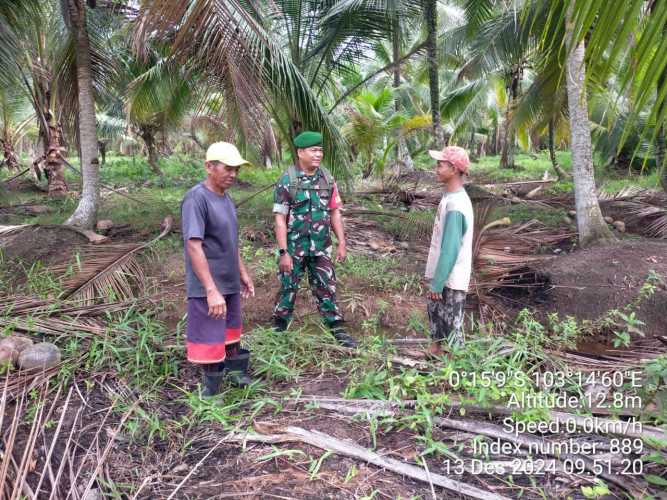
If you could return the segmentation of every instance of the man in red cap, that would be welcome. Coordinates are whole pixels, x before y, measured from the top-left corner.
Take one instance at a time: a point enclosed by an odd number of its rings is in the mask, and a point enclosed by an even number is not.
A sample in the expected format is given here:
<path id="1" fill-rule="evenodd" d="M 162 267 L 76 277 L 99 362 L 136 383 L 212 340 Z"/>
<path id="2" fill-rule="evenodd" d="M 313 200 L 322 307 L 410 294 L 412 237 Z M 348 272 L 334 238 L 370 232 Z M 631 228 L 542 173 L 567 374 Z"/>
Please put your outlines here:
<path id="1" fill-rule="evenodd" d="M 429 151 L 429 155 L 437 162 L 435 169 L 437 180 L 444 185 L 445 191 L 436 214 L 425 276 L 429 286 L 427 308 L 432 342 L 428 351 L 433 355 L 439 356 L 444 353 L 442 345 L 445 341 L 452 347 L 461 347 L 464 341 L 462 331 L 465 302 L 472 269 L 473 210 L 471 202 L 463 186 L 463 177 L 468 174 L 470 161 L 464 148 L 449 146 L 440 151 Z"/>

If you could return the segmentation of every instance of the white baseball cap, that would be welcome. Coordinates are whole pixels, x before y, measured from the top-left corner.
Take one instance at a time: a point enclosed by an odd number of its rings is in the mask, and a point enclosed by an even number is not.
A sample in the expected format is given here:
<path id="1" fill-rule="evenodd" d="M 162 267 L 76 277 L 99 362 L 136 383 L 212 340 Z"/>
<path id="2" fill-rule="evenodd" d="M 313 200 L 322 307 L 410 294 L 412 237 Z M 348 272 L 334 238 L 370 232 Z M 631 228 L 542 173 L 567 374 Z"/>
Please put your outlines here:
<path id="1" fill-rule="evenodd" d="M 235 166 L 251 165 L 249 162 L 242 158 L 237 148 L 233 144 L 225 142 L 216 142 L 209 146 L 206 153 L 206 161 L 218 161 L 228 166 L 237 167 Z"/>

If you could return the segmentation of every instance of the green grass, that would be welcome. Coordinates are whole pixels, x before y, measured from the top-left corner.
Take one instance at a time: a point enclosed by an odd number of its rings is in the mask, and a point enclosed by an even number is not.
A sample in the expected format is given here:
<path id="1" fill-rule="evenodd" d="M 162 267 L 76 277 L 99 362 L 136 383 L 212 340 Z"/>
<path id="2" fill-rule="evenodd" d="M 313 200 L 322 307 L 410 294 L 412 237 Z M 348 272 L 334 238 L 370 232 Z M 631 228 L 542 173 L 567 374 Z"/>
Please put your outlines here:
<path id="1" fill-rule="evenodd" d="M 634 186 L 645 189 L 661 189 L 659 178 L 657 170 L 642 175 L 632 173 L 625 176 L 621 176 L 616 172 L 596 172 L 596 177 L 601 191 L 608 193 L 614 194 L 629 186 Z"/>
<path id="2" fill-rule="evenodd" d="M 565 224 L 565 217 L 568 215 L 566 209 L 535 207 L 521 204 L 498 207 L 494 210 L 489 220 L 496 220 L 505 217 L 509 217 L 512 223 L 517 223 L 526 222 L 535 219 L 552 228 L 560 227 Z"/>
<path id="3" fill-rule="evenodd" d="M 516 167 L 513 169 L 500 168 L 500 156 L 488 156 L 480 158 L 477 162 L 473 162 L 470 167 L 472 180 L 480 179 L 491 182 L 508 182 L 539 179 L 543 177 L 545 171 L 547 171 L 551 177 L 556 177 L 548 153 L 543 151 L 534 155 L 520 154 L 515 154 L 515 163 Z M 558 151 L 556 155 L 559 163 L 567 173 L 571 171 L 571 156 L 569 152 Z"/>
<path id="4" fill-rule="evenodd" d="M 541 179 L 546 170 L 552 178 L 556 175 L 553 169 L 547 152 L 543 151 L 534 155 L 520 154 L 515 155 L 516 169 L 503 169 L 499 167 L 500 156 L 489 156 L 481 158 L 471 164 L 471 172 L 473 181 L 480 179 L 490 182 L 510 182 Z M 595 174 L 597 183 L 602 191 L 614 193 L 627 186 L 635 186 L 648 189 L 659 189 L 660 185 L 657 171 L 653 169 L 640 174 L 632 172 L 623 173 L 601 166 L 599 160 L 595 159 Z M 545 192 L 554 194 L 572 191 L 574 186 L 572 180 L 554 183 L 545 187 Z M 567 173 L 571 173 L 571 153 L 567 151 L 557 151 L 556 155 L 559 163 Z"/>
<path id="5" fill-rule="evenodd" d="M 393 257 L 378 258 L 362 255 L 349 255 L 344 264 L 337 266 L 337 273 L 342 284 L 348 280 L 353 279 L 362 283 L 364 287 L 372 289 L 390 291 L 394 290 L 413 291 L 420 290 L 421 277 L 415 273 L 408 272 L 398 259 Z"/>

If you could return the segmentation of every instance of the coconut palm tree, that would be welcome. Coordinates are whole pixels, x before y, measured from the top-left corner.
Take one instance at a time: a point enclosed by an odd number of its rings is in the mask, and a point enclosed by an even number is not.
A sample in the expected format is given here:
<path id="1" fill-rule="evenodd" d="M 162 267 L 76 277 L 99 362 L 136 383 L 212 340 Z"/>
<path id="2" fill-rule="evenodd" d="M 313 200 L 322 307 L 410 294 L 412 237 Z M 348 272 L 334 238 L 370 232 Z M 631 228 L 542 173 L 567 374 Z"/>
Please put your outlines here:
<path id="1" fill-rule="evenodd" d="M 394 98 L 389 87 L 384 87 L 376 93 L 371 90 L 365 90 L 353 99 L 347 113 L 348 120 L 343 129 L 343 134 L 359 157 L 363 177 L 367 179 L 372 173 L 383 174 L 388 152 L 395 147 L 395 136 L 402 133 L 400 127 L 404 120 L 403 116 L 394 112 Z"/>
<path id="2" fill-rule="evenodd" d="M 510 101 L 514 101 L 513 113 L 507 112 L 510 120 L 518 107 L 517 96 L 512 87 L 517 83 L 516 71 L 528 64 L 532 65 L 536 75 L 528 92 L 539 96 L 545 89 L 550 97 L 547 104 L 541 108 L 549 121 L 562 112 L 556 98 L 564 94 L 558 90 L 566 82 L 569 113 L 578 229 L 581 244 L 585 245 L 608 240 L 612 235 L 602 218 L 596 193 L 592 161 L 590 126 L 586 96 L 584 56 L 585 52 L 574 21 L 566 26 L 566 19 L 571 19 L 563 9 L 567 2 L 547 2 L 543 0 L 527 0 L 522 7 L 522 12 L 511 10 L 498 13 L 492 0 L 474 0 L 467 4 L 468 32 L 477 34 L 473 40 L 480 38 L 475 51 L 476 55 L 467 66 L 477 71 L 487 71 L 499 65 L 510 69 L 508 83 Z M 540 41 L 546 38 L 554 43 L 564 38 L 569 41 L 566 54 Z M 526 105 L 528 114 L 537 114 L 534 99 Z M 577 44 L 577 50 L 572 49 L 571 44 Z"/>
<path id="3" fill-rule="evenodd" d="M 365 29 L 361 32 L 358 26 L 359 20 L 345 15 L 329 17 L 325 23 L 325 14 L 337 6 L 335 1 L 318 2 L 306 0 L 298 2 L 282 0 L 259 5 L 255 2 L 190 0 L 185 2 L 173 0 L 149 0 L 143 3 L 137 38 L 143 43 L 149 38 L 161 37 L 173 42 L 172 49 L 180 61 L 188 61 L 206 77 L 220 85 L 242 85 L 242 92 L 253 102 L 259 102 L 274 121 L 283 137 L 289 138 L 300 128 L 318 129 L 323 132 L 326 155 L 335 171 L 344 172 L 346 149 L 344 140 L 320 103 L 333 100 L 334 80 L 330 77 L 333 72 L 351 71 L 355 62 L 363 56 L 371 41 L 380 36 L 384 26 L 380 18 L 363 18 Z"/>
<path id="4" fill-rule="evenodd" d="M 664 35 L 667 17 L 667 2 L 660 0 L 626 2 L 620 10 L 615 3 L 581 0 L 560 0 L 556 2 L 546 2 L 546 13 L 551 22 L 546 24 L 541 34 L 541 44 L 550 51 L 560 51 L 561 43 L 548 28 L 549 24 L 562 22 L 566 12 L 570 12 L 572 39 L 569 50 L 576 50 L 580 41 L 586 40 L 586 60 L 599 62 L 603 82 L 620 66 L 628 69 L 618 75 L 617 83 L 621 93 L 630 104 L 631 111 L 625 124 L 626 129 L 630 130 L 642 116 L 647 111 L 646 122 L 654 124 L 651 140 L 655 140 L 667 121 L 667 77 L 667 39 Z M 658 139 L 658 156 L 661 156 L 661 139 Z"/>
<path id="5" fill-rule="evenodd" d="M 4 164 L 9 169 L 19 169 L 19 162 L 15 151 L 16 145 L 29 130 L 34 121 L 35 116 L 29 102 L 24 94 L 11 91 L 15 87 L 12 85 L 0 85 L 0 145 L 2 148 L 3 159 L 0 165 Z"/>
<path id="6" fill-rule="evenodd" d="M 23 8 L 22 15 L 12 18 L 9 13 L 3 14 L 3 37 L 0 44 L 12 59 L 4 62 L 6 72 L 3 76 L 7 83 L 24 95 L 30 101 L 39 124 L 39 138 L 41 153 L 33 162 L 33 166 L 39 177 L 43 171 L 48 179 L 48 194 L 53 197 L 63 196 L 69 190 L 65 181 L 63 157 L 65 150 L 63 127 L 64 113 L 63 100 L 74 84 L 69 75 L 72 66 L 70 57 L 72 45 L 55 2 L 46 2 L 32 8 Z M 17 0 L 13 6 L 21 11 L 22 3 Z"/>
<path id="7" fill-rule="evenodd" d="M 72 215 L 67 219 L 66 224 L 90 229 L 96 224 L 99 202 L 100 188 L 98 150 L 98 142 L 96 130 L 95 99 L 93 91 L 93 81 L 90 44 L 87 25 L 87 3 L 94 7 L 94 0 L 69 0 L 61 5 L 63 10 L 62 14 L 73 33 L 75 39 L 76 69 L 76 81 L 78 96 L 78 136 L 81 156 L 82 191 L 77 207 Z"/>
<path id="8" fill-rule="evenodd" d="M 142 56 L 133 55 L 128 48 L 120 59 L 117 80 L 115 84 L 123 104 L 128 123 L 135 133 L 144 143 L 148 158 L 148 164 L 157 175 L 162 175 L 158 162 L 158 135 L 166 132 L 167 128 L 180 125 L 191 107 L 194 99 L 194 90 L 197 86 L 197 79 L 185 67 L 169 56 L 166 50 L 153 46 L 144 49 Z"/>
<path id="9" fill-rule="evenodd" d="M 578 42 L 575 41 L 571 19 L 572 13 L 572 6 L 568 12 L 566 24 L 567 48 L 568 52 L 566 70 L 566 79 L 571 136 L 570 145 L 572 152 L 572 162 L 575 181 L 575 203 L 579 241 L 582 246 L 614 239 L 610 230 L 602 215 L 597 198 L 593 165 L 591 139 L 591 129 L 588 114 L 588 102 L 585 81 L 586 77 L 585 52 L 585 43 L 583 39 Z M 572 44 L 578 45 L 573 49 Z"/>

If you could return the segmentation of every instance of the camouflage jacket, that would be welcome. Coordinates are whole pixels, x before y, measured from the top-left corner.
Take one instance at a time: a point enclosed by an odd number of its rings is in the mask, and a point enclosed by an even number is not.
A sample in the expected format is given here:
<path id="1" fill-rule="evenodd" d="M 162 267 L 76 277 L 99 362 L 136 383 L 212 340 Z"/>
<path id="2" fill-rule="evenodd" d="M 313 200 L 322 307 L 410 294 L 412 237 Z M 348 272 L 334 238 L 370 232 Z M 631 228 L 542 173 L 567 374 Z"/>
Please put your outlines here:
<path id="1" fill-rule="evenodd" d="M 311 177 L 299 170 L 297 176 L 298 182 L 293 198 L 290 192 L 290 181 L 288 172 L 284 173 L 277 182 L 274 191 L 274 201 L 273 212 L 288 215 L 288 222 L 287 241 L 289 254 L 297 257 L 326 255 L 331 257 L 332 244 L 330 231 L 331 223 L 330 213 L 332 209 L 339 208 L 341 204 L 335 183 L 327 181 L 323 172 L 319 168 Z"/>

